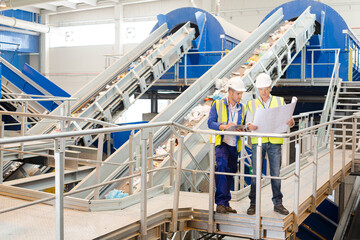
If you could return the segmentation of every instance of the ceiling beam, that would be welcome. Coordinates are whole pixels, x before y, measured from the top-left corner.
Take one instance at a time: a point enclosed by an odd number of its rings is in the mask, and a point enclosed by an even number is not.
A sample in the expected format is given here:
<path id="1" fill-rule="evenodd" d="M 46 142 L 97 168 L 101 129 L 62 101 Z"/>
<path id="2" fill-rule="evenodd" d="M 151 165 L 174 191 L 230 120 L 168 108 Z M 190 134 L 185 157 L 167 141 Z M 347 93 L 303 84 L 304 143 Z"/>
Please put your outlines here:
<path id="1" fill-rule="evenodd" d="M 126 5 L 138 4 L 152 2 L 161 1 L 159 0 L 124 0 L 120 1 L 121 4 Z"/>
<path id="2" fill-rule="evenodd" d="M 97 0 L 81 0 L 79 1 L 90 5 L 95 6 L 97 5 Z"/>
<path id="3" fill-rule="evenodd" d="M 35 5 L 34 6 L 34 7 L 42 9 L 44 9 L 55 12 L 57 8 L 57 6 L 50 4 L 37 4 Z"/>
<path id="4" fill-rule="evenodd" d="M 38 8 L 27 6 L 29 7 L 20 7 L 15 9 L 17 9 L 30 12 L 40 14 L 40 9 Z"/>
<path id="5" fill-rule="evenodd" d="M 101 1 L 95 6 L 90 6 L 87 4 L 81 3 L 76 5 L 76 9 L 71 9 L 64 7 L 59 6 L 57 10 L 57 12 L 53 12 L 45 10 L 41 11 L 42 14 L 47 15 L 52 15 L 66 13 L 71 13 L 75 12 L 92 10 L 97 9 L 114 7 L 116 3 L 109 1 L 101 2 Z"/>
<path id="6" fill-rule="evenodd" d="M 72 9 L 76 9 L 77 8 L 77 4 L 73 2 L 67 1 L 58 1 L 51 4 L 54 4 L 52 5 L 60 6 L 64 6 Z"/>

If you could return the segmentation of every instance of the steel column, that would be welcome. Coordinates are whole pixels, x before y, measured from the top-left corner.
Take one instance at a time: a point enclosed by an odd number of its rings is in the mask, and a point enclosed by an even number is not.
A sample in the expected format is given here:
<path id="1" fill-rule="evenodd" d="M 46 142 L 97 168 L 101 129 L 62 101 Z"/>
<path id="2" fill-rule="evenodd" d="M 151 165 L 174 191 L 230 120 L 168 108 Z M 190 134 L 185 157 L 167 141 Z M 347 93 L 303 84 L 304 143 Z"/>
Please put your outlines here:
<path id="1" fill-rule="evenodd" d="M 316 210 L 316 206 L 317 190 L 317 186 L 318 164 L 318 136 L 314 134 L 312 134 L 312 137 L 314 137 L 314 146 L 313 163 L 313 186 L 312 203 L 312 212 L 315 212 Z"/>
<path id="2" fill-rule="evenodd" d="M 170 149 L 169 156 L 170 164 L 169 162 L 170 167 L 174 167 L 174 141 L 172 138 L 170 141 Z M 174 182 L 174 169 L 172 168 L 170 168 L 170 186 L 173 186 Z"/>
<path id="3" fill-rule="evenodd" d="M 147 153 L 146 155 L 147 147 L 147 136 L 145 136 L 146 131 L 142 130 L 141 131 L 141 221 L 140 219 L 141 225 L 141 239 L 147 240 Z"/>
<path id="4" fill-rule="evenodd" d="M 21 116 L 21 126 L 20 133 L 21 131 L 21 136 L 25 136 L 26 130 L 26 123 L 25 116 Z M 20 144 L 20 153 L 18 155 L 19 159 L 23 159 L 23 153 L 22 153 L 24 150 L 24 144 L 22 141 Z M 26 113 L 25 112 L 26 106 L 25 107 L 24 102 L 22 102 L 22 112 Z"/>
<path id="5" fill-rule="evenodd" d="M 56 218 L 56 239 L 59 240 L 63 240 L 64 238 L 64 211 L 63 213 L 64 207 L 64 168 L 65 146 L 65 140 L 66 139 L 63 138 L 59 139 L 55 139 L 54 144 L 54 148 L 55 170 L 55 196 Z"/>
<path id="6" fill-rule="evenodd" d="M 301 51 L 301 82 L 305 82 L 306 81 L 305 77 L 306 77 L 306 50 L 306 46 L 304 45 L 303 49 Z"/>
<path id="7" fill-rule="evenodd" d="M 298 232 L 298 221 L 299 209 L 299 205 L 300 185 L 300 145 L 299 140 L 298 140 L 295 145 L 296 152 L 295 161 L 295 166 L 294 185 L 294 215 L 294 227 L 293 231 L 296 232 Z"/>
<path id="8" fill-rule="evenodd" d="M 345 180 L 345 166 L 346 150 L 346 127 L 344 123 L 342 126 L 342 172 L 341 181 L 344 182 Z"/>
<path id="9" fill-rule="evenodd" d="M 209 166 L 210 174 L 209 179 L 210 177 L 209 188 L 209 214 L 208 231 L 209 233 L 213 233 L 214 231 L 214 207 L 215 187 L 215 143 L 210 143 L 209 162 Z"/>
<path id="10" fill-rule="evenodd" d="M 261 229 L 261 184 L 262 164 L 262 160 L 263 162 L 262 155 L 262 139 L 260 136 L 258 139 L 258 143 L 256 151 L 257 151 L 256 166 L 256 208 L 255 227 L 255 231 L 254 238 L 256 239 L 260 239 L 262 238 Z"/>
<path id="11" fill-rule="evenodd" d="M 0 184 L 4 183 L 3 182 L 3 172 L 4 164 L 3 162 L 4 158 L 4 152 L 0 150 Z M 4 136 L 4 122 L 2 122 L 2 115 L 0 115 L 0 138 L 3 138 Z M 0 145 L 0 149 L 4 148 L 3 147 L 3 145 Z"/>
<path id="12" fill-rule="evenodd" d="M 148 170 L 152 170 L 153 168 L 153 133 L 151 132 L 149 132 L 149 153 L 148 151 L 149 158 L 147 162 L 147 166 Z M 153 172 L 149 173 L 149 178 L 148 183 L 150 189 L 152 187 L 153 177 Z"/>
<path id="13" fill-rule="evenodd" d="M 352 161 L 351 172 L 354 172 L 355 170 L 355 158 L 356 142 L 356 137 L 357 133 L 356 135 L 357 129 L 357 120 L 356 116 L 353 120 L 352 131 Z"/>
<path id="14" fill-rule="evenodd" d="M 334 144 L 335 146 L 334 139 L 334 130 L 330 130 L 330 155 L 329 178 L 329 190 L 328 194 L 331 195 L 332 195 L 333 189 L 333 170 L 334 152 Z"/>
<path id="15" fill-rule="evenodd" d="M 98 137 L 98 142 L 97 157 L 96 170 L 95 169 L 96 179 L 96 184 L 99 184 L 101 180 L 100 174 L 100 170 L 101 164 L 98 162 L 103 160 L 103 150 L 104 138 L 104 134 L 99 134 Z M 98 200 L 99 198 L 99 188 L 95 188 L 94 191 L 94 200 Z"/>
<path id="16" fill-rule="evenodd" d="M 181 172 L 183 153 L 183 145 L 184 137 L 179 137 L 178 140 L 178 149 L 176 173 L 175 183 L 174 196 L 173 200 L 173 204 L 172 221 L 173 219 L 172 227 L 171 231 L 176 232 L 178 227 L 178 216 L 179 200 L 180 192 L 181 176 Z"/>
<path id="17" fill-rule="evenodd" d="M 129 137 L 129 169 L 128 174 L 130 177 L 133 173 L 133 168 L 134 170 L 133 164 L 134 166 L 133 159 L 133 154 L 134 152 L 133 147 L 134 131 L 131 131 L 131 133 Z M 129 181 L 129 195 L 132 195 L 133 193 L 133 182 L 134 182 L 133 178 L 130 178 Z"/>

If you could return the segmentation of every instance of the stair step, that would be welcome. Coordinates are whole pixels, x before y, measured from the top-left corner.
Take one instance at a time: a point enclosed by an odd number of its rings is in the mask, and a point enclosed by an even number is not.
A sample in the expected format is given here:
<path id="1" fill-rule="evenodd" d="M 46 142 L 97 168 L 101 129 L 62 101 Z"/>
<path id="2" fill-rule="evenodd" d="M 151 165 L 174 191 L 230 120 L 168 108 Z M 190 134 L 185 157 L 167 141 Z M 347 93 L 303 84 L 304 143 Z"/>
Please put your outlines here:
<path id="1" fill-rule="evenodd" d="M 337 103 L 337 106 L 360 106 L 360 103 Z"/>
<path id="2" fill-rule="evenodd" d="M 359 89 L 360 87 L 360 85 L 356 86 L 348 86 L 344 85 L 346 86 L 341 86 L 341 89 Z"/>
<path id="3" fill-rule="evenodd" d="M 360 109 L 337 109 L 334 111 L 347 112 L 356 112 L 360 111 Z"/>
<path id="4" fill-rule="evenodd" d="M 341 92 L 338 94 L 343 95 L 355 95 L 360 94 L 360 92 Z"/>
<path id="5" fill-rule="evenodd" d="M 360 100 L 360 96 L 359 98 L 343 98 L 339 97 L 338 100 Z"/>

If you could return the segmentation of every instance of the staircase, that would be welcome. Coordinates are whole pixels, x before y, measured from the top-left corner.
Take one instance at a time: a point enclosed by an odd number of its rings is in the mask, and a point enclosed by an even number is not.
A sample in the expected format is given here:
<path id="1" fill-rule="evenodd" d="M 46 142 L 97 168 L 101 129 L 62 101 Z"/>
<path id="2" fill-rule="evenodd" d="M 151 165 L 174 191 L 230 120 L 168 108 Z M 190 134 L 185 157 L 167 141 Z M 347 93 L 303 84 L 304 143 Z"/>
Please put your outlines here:
<path id="1" fill-rule="evenodd" d="M 359 111 L 360 111 L 360 82 L 356 82 L 352 81 L 353 82 L 342 82 L 337 86 L 341 86 L 336 90 L 335 103 L 333 117 L 334 120 L 347 116 L 351 115 Z M 335 132 L 334 137 L 335 135 L 335 144 L 340 144 L 343 140 L 343 133 L 342 124 L 334 124 L 333 128 Z M 352 137 L 353 127 L 353 123 L 348 120 L 345 124 L 346 128 L 346 140 L 348 140 Z M 357 169 L 358 173 L 360 169 L 360 162 L 358 161 L 355 167 L 355 171 Z M 360 119 L 358 119 L 357 124 L 357 131 L 360 131 Z M 345 145 L 348 147 L 352 146 L 351 140 Z"/>
<path id="2" fill-rule="evenodd" d="M 310 214 L 308 218 L 299 226 L 299 231 L 296 235 L 297 239 L 318 240 L 329 239 L 333 239 L 335 233 L 338 225 L 337 215 L 338 211 L 338 206 L 333 202 L 327 198 L 317 207 L 316 212 Z"/>

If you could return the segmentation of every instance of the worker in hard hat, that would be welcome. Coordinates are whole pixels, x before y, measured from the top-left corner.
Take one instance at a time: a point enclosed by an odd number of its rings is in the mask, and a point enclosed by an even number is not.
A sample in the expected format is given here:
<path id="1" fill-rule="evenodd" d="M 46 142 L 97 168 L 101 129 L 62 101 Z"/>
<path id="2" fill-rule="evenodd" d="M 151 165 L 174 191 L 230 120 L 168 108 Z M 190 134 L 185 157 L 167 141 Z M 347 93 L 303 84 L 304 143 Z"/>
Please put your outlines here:
<path id="1" fill-rule="evenodd" d="M 222 99 L 214 101 L 209 114 L 208 127 L 213 130 L 222 131 L 226 130 L 235 125 L 245 125 L 246 109 L 247 109 L 245 104 L 240 103 L 244 91 L 246 91 L 243 81 L 240 77 L 234 77 L 229 80 L 227 87 L 228 87 L 228 95 Z M 237 173 L 237 165 L 238 155 L 241 149 L 241 138 L 237 136 L 215 135 L 215 152 L 216 162 L 215 171 L 221 172 Z M 216 187 L 215 200 L 217 213 L 234 213 L 238 212 L 230 207 L 229 202 L 231 199 L 230 189 L 233 182 L 233 176 L 220 175 L 216 174 L 215 177 Z M 245 131 L 243 130 L 237 129 L 236 131 Z"/>
<path id="2" fill-rule="evenodd" d="M 250 112 L 247 117 L 247 130 L 253 131 L 257 129 L 257 126 L 253 124 L 253 121 L 257 108 L 274 108 L 284 104 L 284 98 L 270 95 L 272 81 L 269 75 L 264 73 L 262 73 L 257 76 L 255 85 L 259 93 L 259 98 L 249 101 L 247 105 Z M 270 169 L 270 175 L 278 177 L 280 173 L 281 161 L 281 146 L 283 142 L 283 138 L 262 137 L 262 161 L 265 157 L 266 153 L 268 154 Z M 287 216 L 290 212 L 283 206 L 282 201 L 283 196 L 281 192 L 281 179 L 271 179 L 271 183 L 273 196 L 272 200 L 274 205 L 274 211 Z M 250 206 L 247 211 L 248 216 L 255 214 L 256 182 L 256 178 L 251 178 L 251 188 L 249 196 L 250 200 Z M 251 140 L 252 146 L 252 169 L 254 176 L 256 173 L 256 156 L 257 152 L 256 149 L 258 142 L 258 138 L 252 136 Z M 294 121 L 292 117 L 285 123 L 291 127 L 294 125 Z"/>

